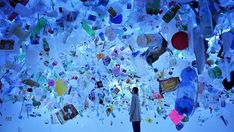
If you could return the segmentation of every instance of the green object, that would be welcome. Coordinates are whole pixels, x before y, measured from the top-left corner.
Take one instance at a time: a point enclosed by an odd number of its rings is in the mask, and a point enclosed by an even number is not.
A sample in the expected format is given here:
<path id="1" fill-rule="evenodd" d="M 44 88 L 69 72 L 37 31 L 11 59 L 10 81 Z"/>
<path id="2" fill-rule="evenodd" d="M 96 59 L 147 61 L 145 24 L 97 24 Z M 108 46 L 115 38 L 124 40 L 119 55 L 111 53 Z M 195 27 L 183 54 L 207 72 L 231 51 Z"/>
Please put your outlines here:
<path id="1" fill-rule="evenodd" d="M 44 18 L 43 17 L 39 19 L 37 24 L 36 25 L 32 30 L 31 36 L 35 36 L 39 34 L 42 28 L 44 28 L 48 23 L 48 21 Z"/>
<path id="2" fill-rule="evenodd" d="M 214 78 L 212 79 L 218 78 L 222 76 L 222 71 L 217 65 L 216 67 L 209 69 L 208 72 L 209 77 Z"/>
<path id="3" fill-rule="evenodd" d="M 34 97 L 32 98 L 33 104 L 34 107 L 38 107 L 42 104 L 41 103 L 40 101 L 37 101 Z"/>
<path id="4" fill-rule="evenodd" d="M 162 19 L 167 23 L 169 23 L 175 16 L 179 10 L 181 6 L 182 5 L 178 4 L 176 5 L 169 10 L 163 17 Z"/>
<path id="5" fill-rule="evenodd" d="M 182 122 L 188 122 L 189 120 L 189 116 L 185 116 L 182 120 Z"/>
<path id="6" fill-rule="evenodd" d="M 21 82 L 24 83 L 26 85 L 33 87 L 39 87 L 41 85 L 39 83 L 33 80 L 29 79 L 26 79 Z"/>
<path id="7" fill-rule="evenodd" d="M 160 0 L 152 0 L 150 1 L 148 0 L 146 4 L 146 10 L 147 14 L 149 14 L 153 15 L 153 14 L 157 15 L 159 13 L 160 9 Z"/>
<path id="8" fill-rule="evenodd" d="M 43 47 L 44 51 L 49 52 L 50 50 L 49 45 L 46 39 L 44 37 L 43 39 Z"/>
<path id="9" fill-rule="evenodd" d="M 88 34 L 91 36 L 94 36 L 95 34 L 94 30 L 85 22 L 83 22 L 85 21 L 81 22 L 82 27 L 86 32 Z"/>

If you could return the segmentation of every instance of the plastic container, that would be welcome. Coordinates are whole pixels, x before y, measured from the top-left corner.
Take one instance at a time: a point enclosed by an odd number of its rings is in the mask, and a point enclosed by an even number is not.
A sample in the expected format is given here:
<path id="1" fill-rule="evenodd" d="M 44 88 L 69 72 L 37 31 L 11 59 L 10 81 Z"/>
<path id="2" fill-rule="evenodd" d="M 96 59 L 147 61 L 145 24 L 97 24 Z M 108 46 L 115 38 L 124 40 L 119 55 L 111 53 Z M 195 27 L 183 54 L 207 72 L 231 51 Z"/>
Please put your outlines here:
<path id="1" fill-rule="evenodd" d="M 161 46 L 163 39 L 161 35 L 159 34 L 139 34 L 137 37 L 137 43 L 139 47 L 156 47 Z"/>
<path id="2" fill-rule="evenodd" d="M 192 68 L 192 67 L 188 67 L 184 69 L 183 69 L 181 73 L 181 77 L 183 81 L 195 81 L 197 78 L 197 74 L 195 70 L 195 69 Z"/>
<path id="3" fill-rule="evenodd" d="M 197 78 L 197 76 L 196 72 L 193 68 L 189 67 L 188 67 L 184 69 L 183 69 L 181 73 L 182 82 L 181 83 L 177 89 L 177 95 L 175 105 L 176 112 L 177 110 L 180 115 L 186 114 L 187 116 L 191 115 L 191 114 L 193 110 L 194 102 L 196 95 L 196 89 L 195 82 Z"/>
<path id="4" fill-rule="evenodd" d="M 209 4 L 207 0 L 199 0 L 199 18 L 200 22 L 199 26 L 201 27 L 201 31 L 204 37 L 207 38 L 211 37 L 213 34 L 213 30 L 214 30 L 213 28 L 212 15 L 209 8 Z"/>
<path id="5" fill-rule="evenodd" d="M 200 74 L 203 72 L 205 64 L 205 53 L 204 40 L 201 34 L 201 32 L 200 27 L 197 26 L 193 28 L 193 36 L 192 36 L 194 51 L 196 59 L 196 63 L 197 65 L 196 67 L 199 75 Z"/>
<path id="6" fill-rule="evenodd" d="M 122 14 L 120 14 L 114 17 L 110 16 L 110 22 L 112 22 L 114 24 L 121 24 L 123 19 L 123 18 Z"/>
<path id="7" fill-rule="evenodd" d="M 193 82 L 189 81 L 182 81 L 180 85 L 177 90 L 177 96 L 175 104 L 175 108 L 177 112 L 181 115 L 186 114 L 187 116 L 191 115 L 191 114 L 193 110 L 194 102 L 196 96 L 196 92 L 195 85 Z"/>

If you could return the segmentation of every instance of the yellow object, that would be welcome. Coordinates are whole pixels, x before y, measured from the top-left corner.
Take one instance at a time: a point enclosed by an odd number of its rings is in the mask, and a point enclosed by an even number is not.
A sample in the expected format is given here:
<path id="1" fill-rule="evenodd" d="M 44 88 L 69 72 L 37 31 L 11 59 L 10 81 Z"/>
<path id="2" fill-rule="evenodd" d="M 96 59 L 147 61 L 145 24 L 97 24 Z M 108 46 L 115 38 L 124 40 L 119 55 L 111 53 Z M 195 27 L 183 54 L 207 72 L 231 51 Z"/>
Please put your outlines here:
<path id="1" fill-rule="evenodd" d="M 67 91 L 67 87 L 66 87 L 61 79 L 58 79 L 56 82 L 56 88 L 55 89 L 58 96 L 60 96 L 66 92 Z"/>
<path id="2" fill-rule="evenodd" d="M 149 117 L 146 119 L 148 123 L 152 123 L 153 121 L 153 119 Z"/>

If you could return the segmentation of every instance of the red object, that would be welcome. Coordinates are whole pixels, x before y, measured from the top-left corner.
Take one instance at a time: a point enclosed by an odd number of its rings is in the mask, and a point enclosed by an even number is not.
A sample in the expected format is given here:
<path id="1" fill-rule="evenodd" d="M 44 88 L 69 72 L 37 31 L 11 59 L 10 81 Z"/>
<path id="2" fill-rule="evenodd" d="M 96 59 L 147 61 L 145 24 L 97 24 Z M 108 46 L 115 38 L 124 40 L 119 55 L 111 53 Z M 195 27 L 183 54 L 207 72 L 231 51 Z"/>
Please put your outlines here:
<path id="1" fill-rule="evenodd" d="M 130 83 L 132 81 L 128 78 L 126 81 L 126 83 Z"/>
<path id="2" fill-rule="evenodd" d="M 49 28 L 48 31 L 51 35 L 52 34 L 54 33 L 53 29 Z"/>
<path id="3" fill-rule="evenodd" d="M 163 10 L 161 8 L 159 11 L 159 14 L 162 14 L 163 12 Z"/>
<path id="4" fill-rule="evenodd" d="M 183 115 L 179 115 L 177 111 L 174 109 L 173 109 L 168 116 L 169 116 L 169 117 L 175 125 L 179 124 L 179 122 L 185 117 Z"/>
<path id="5" fill-rule="evenodd" d="M 161 94 L 156 92 L 157 93 L 153 93 L 153 98 L 156 99 L 162 99 L 163 97 Z"/>
<path id="6" fill-rule="evenodd" d="M 188 36 L 186 32 L 184 32 L 180 31 L 180 32 L 175 33 L 172 38 L 171 41 L 172 44 L 175 49 L 179 50 L 183 50 L 187 48 L 188 46 Z"/>

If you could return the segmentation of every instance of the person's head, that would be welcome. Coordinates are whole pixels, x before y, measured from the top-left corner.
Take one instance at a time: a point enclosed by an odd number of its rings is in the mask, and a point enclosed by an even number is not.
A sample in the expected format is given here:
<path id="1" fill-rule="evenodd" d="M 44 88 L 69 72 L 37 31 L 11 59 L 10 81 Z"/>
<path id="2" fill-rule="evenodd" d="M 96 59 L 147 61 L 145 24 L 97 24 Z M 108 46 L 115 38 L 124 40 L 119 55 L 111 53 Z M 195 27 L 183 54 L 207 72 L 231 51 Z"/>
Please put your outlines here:
<path id="1" fill-rule="evenodd" d="M 133 87 L 132 92 L 132 93 L 137 94 L 138 94 L 138 90 L 139 91 L 137 87 Z"/>

